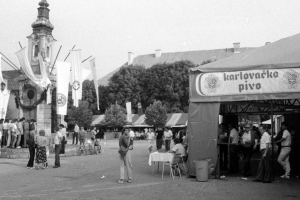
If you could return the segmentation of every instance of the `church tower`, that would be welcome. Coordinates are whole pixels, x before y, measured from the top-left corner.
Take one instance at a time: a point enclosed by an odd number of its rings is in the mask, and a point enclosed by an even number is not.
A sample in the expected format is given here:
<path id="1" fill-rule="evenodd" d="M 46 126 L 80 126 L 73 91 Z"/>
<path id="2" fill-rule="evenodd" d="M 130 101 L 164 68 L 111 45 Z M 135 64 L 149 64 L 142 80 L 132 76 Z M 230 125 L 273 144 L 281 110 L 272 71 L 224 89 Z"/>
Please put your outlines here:
<path id="1" fill-rule="evenodd" d="M 32 23 L 33 32 L 30 36 L 26 37 L 28 38 L 28 58 L 31 65 L 34 73 L 38 75 L 39 73 L 40 75 L 40 70 L 38 56 L 39 52 L 42 55 L 43 59 L 47 66 L 48 72 L 49 74 L 49 67 L 52 66 L 51 58 L 53 53 L 52 51 L 52 47 L 55 42 L 56 41 L 52 35 L 52 31 L 54 28 L 49 19 L 49 11 L 50 13 L 49 5 L 46 0 L 41 0 L 41 2 L 39 2 L 38 15 L 36 21 Z"/>
<path id="2" fill-rule="evenodd" d="M 49 16 L 49 11 L 50 13 L 49 5 L 46 0 L 42 0 L 39 2 L 38 15 L 36 21 L 32 23 L 33 33 L 28 37 L 28 60 L 36 77 L 41 76 L 41 73 L 38 55 L 40 54 L 42 57 L 47 69 L 48 77 L 51 81 L 51 85 L 48 90 L 55 94 L 54 90 L 56 83 L 56 76 L 50 75 L 49 68 L 53 66 L 54 59 L 53 58 L 55 53 L 53 46 L 56 41 L 52 35 L 52 31 L 55 27 L 50 23 Z M 46 91 L 37 86 L 25 75 L 22 75 L 18 78 L 19 82 L 19 90 L 20 102 L 26 106 L 20 107 L 20 118 L 24 117 L 27 119 L 35 119 L 37 123 L 37 130 L 44 129 L 47 133 L 51 133 L 52 125 L 52 120 L 56 120 L 56 111 L 51 108 L 56 106 L 56 100 L 52 100 L 51 104 L 46 103 L 45 95 Z M 55 96 L 52 96 L 52 99 L 55 99 Z M 47 94 L 48 98 L 51 95 Z"/>

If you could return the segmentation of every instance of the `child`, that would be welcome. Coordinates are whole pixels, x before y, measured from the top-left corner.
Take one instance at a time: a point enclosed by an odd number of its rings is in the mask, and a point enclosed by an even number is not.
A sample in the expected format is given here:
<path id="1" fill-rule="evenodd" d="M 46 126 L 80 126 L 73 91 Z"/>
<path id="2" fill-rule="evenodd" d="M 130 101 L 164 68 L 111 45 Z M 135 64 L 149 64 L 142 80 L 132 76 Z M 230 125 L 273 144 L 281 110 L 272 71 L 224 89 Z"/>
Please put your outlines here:
<path id="1" fill-rule="evenodd" d="M 34 135 L 33 133 L 29 135 L 29 137 L 26 142 L 28 146 L 29 150 L 30 156 L 27 166 L 28 169 L 35 169 L 33 168 L 35 153 L 35 146 Z"/>

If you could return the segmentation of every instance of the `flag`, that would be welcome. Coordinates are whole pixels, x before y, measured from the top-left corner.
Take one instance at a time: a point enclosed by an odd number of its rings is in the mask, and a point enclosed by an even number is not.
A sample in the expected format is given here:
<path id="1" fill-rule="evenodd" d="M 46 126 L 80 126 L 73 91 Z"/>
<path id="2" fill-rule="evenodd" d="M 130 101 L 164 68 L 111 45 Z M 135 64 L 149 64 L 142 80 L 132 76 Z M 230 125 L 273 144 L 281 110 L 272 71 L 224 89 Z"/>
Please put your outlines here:
<path id="1" fill-rule="evenodd" d="M 62 115 L 66 115 L 67 113 L 68 92 L 69 86 L 69 82 L 70 66 L 71 68 L 70 63 L 62 62 L 58 61 L 56 62 L 57 76 L 57 91 L 56 89 L 57 95 L 57 114 Z"/>
<path id="2" fill-rule="evenodd" d="M 132 115 L 131 108 L 131 102 L 127 102 L 126 104 L 127 114 L 127 120 L 128 122 L 132 122 L 132 117 L 131 113 Z"/>
<path id="3" fill-rule="evenodd" d="M 90 60 L 92 74 L 93 76 L 94 84 L 96 93 L 97 101 L 97 107 L 99 111 L 99 100 L 98 87 L 98 83 L 97 72 L 95 62 L 95 58 L 91 59 L 93 60 Z"/>
<path id="4" fill-rule="evenodd" d="M 72 97 L 74 104 L 72 104 L 76 107 L 80 106 L 79 105 L 79 100 L 83 99 L 82 98 L 82 77 L 81 54 L 81 50 L 72 50 L 71 53 L 71 64 L 72 70 L 71 77 L 72 93 Z"/>
<path id="5" fill-rule="evenodd" d="M 50 87 L 48 87 L 47 94 L 47 98 L 46 102 L 47 104 L 51 104 L 52 102 L 52 98 L 51 91 Z"/>
<path id="6" fill-rule="evenodd" d="M 2 56 L 0 53 L 0 83 L 4 82 L 3 76 L 2 75 L 2 71 L 1 60 Z"/>
<path id="7" fill-rule="evenodd" d="M 0 119 L 3 119 L 1 118 L 5 119 L 7 111 L 8 103 L 10 95 L 10 92 L 6 89 L 3 91 L 0 90 Z"/>
<path id="8" fill-rule="evenodd" d="M 17 52 L 16 55 L 19 62 L 21 68 L 28 78 L 32 81 L 39 87 L 43 90 L 45 90 L 50 83 L 51 85 L 51 82 L 45 70 L 45 66 L 43 61 L 41 61 L 42 59 L 40 53 L 39 56 L 40 65 L 41 73 L 41 78 L 37 78 L 33 72 L 30 64 L 25 50 L 27 49 L 25 48 L 23 48 L 23 49 Z"/>
<path id="9" fill-rule="evenodd" d="M 143 115 L 143 112 L 142 107 L 140 102 L 138 102 L 138 115 L 141 115 L 139 116 Z"/>

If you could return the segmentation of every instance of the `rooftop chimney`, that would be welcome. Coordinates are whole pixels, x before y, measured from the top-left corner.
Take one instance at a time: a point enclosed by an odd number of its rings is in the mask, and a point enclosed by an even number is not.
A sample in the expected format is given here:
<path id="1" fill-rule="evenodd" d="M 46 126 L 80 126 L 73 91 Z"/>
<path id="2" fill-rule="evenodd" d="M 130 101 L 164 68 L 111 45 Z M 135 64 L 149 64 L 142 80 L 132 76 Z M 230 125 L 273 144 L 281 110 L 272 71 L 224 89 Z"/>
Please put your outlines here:
<path id="1" fill-rule="evenodd" d="M 155 58 L 160 58 L 161 56 L 161 49 L 157 49 L 156 51 L 155 49 Z"/>
<path id="2" fill-rule="evenodd" d="M 128 52 L 128 65 L 131 65 L 133 61 L 133 53 L 132 52 Z"/>
<path id="3" fill-rule="evenodd" d="M 240 44 L 238 41 L 237 43 L 233 43 L 234 51 L 234 53 L 240 53 Z"/>
<path id="4" fill-rule="evenodd" d="M 265 45 L 267 45 L 271 43 L 272 42 L 266 42 Z"/>

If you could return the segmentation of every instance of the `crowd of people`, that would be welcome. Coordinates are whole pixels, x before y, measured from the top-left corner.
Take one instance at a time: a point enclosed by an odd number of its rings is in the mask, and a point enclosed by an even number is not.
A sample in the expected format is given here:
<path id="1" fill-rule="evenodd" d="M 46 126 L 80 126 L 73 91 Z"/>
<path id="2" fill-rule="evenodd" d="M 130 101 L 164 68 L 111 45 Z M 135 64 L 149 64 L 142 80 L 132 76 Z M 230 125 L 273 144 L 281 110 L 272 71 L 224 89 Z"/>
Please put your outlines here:
<path id="1" fill-rule="evenodd" d="M 44 169 L 48 168 L 49 154 L 49 148 L 52 147 L 55 149 L 55 160 L 53 168 L 57 168 L 60 167 L 60 159 L 59 154 L 65 154 L 65 146 L 67 139 L 66 131 L 66 127 L 62 124 L 57 127 L 54 135 L 48 134 L 42 129 L 37 132 L 37 125 L 35 119 L 26 120 L 23 116 L 20 120 L 16 119 L 12 120 L 6 119 L 5 120 L 1 119 L 0 122 L 0 140 L 1 148 L 14 148 L 12 149 L 29 148 L 29 160 L 27 166 L 28 169 Z"/>
<path id="2" fill-rule="evenodd" d="M 0 140 L 1 148 L 5 147 L 8 148 L 22 148 L 20 147 L 26 148 L 27 146 L 26 142 L 29 137 L 30 133 L 36 133 L 36 121 L 33 119 L 29 119 L 27 120 L 23 117 L 19 119 L 8 120 L 10 119 L 0 119 Z"/>
<path id="3" fill-rule="evenodd" d="M 261 159 L 259 164 L 258 173 L 254 181 L 257 182 L 271 183 L 272 179 L 271 154 L 275 149 L 278 163 L 282 166 L 284 173 L 280 178 L 290 178 L 290 172 L 291 170 L 289 160 L 289 155 L 291 151 L 292 141 L 292 135 L 288 130 L 288 126 L 287 122 L 281 122 L 281 131 L 276 134 L 272 134 L 270 128 L 266 125 L 261 125 L 257 127 L 249 123 L 244 126 L 240 126 L 238 130 L 231 124 L 228 125 L 228 130 L 224 122 L 220 125 L 218 134 L 219 138 L 219 145 L 220 169 L 223 170 L 229 171 L 229 173 L 235 173 L 239 172 L 239 161 L 242 156 L 244 162 L 243 171 L 243 177 L 251 176 L 251 159 L 254 151 L 258 149 L 261 155 Z M 227 169 L 228 163 L 228 154 L 229 156 L 229 169 Z M 273 151 L 272 150 L 272 144 L 273 146 Z"/>

